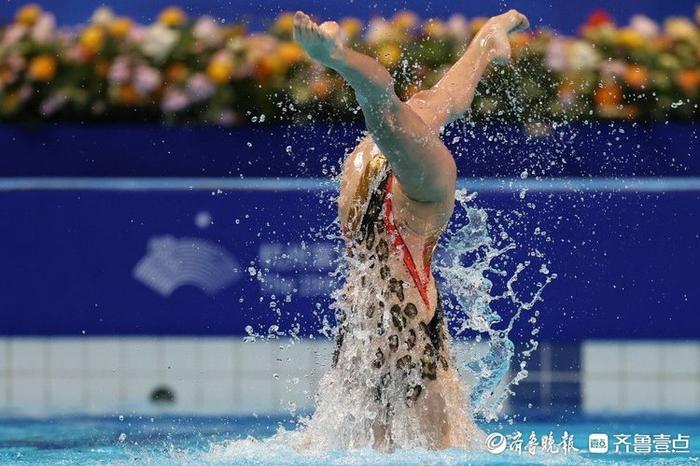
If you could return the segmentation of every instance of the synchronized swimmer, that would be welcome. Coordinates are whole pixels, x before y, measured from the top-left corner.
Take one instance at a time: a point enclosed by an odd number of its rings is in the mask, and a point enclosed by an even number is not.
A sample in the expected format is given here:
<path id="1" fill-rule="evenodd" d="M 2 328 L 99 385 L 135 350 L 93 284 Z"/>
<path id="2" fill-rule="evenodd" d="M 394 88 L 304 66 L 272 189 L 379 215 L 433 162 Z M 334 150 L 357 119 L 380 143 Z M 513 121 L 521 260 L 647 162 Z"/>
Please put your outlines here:
<path id="1" fill-rule="evenodd" d="M 295 15 L 294 37 L 315 61 L 338 72 L 354 90 L 364 116 L 369 135 L 349 154 L 343 166 L 339 204 L 339 218 L 346 243 L 349 268 L 347 279 L 335 302 L 340 325 L 332 367 L 322 380 L 315 413 L 305 431 L 302 447 L 322 450 L 370 447 L 386 451 L 403 448 L 479 448 L 484 436 L 470 416 L 467 397 L 450 353 L 450 341 L 437 288 L 431 272 L 432 253 L 452 214 L 455 200 L 456 166 L 452 155 L 440 138 L 441 128 L 462 116 L 471 106 L 477 85 L 490 62 L 511 59 L 508 33 L 529 27 L 527 18 L 514 10 L 490 19 L 477 34 L 464 54 L 433 88 L 417 93 L 404 103 L 395 95 L 393 77 L 378 61 L 344 46 L 339 27 L 334 21 L 317 25 L 301 11 Z"/>

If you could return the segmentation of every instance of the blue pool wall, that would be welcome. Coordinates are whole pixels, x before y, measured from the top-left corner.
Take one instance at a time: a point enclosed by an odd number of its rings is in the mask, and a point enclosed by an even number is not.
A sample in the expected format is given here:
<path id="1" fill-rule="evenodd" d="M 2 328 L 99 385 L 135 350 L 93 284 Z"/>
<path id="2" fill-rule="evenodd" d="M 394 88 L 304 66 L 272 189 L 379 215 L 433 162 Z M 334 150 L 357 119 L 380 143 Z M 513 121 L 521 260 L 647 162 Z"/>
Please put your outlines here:
<path id="1" fill-rule="evenodd" d="M 326 259 L 338 243 L 314 238 L 311 228 L 332 222 L 335 212 L 315 191 L 257 191 L 232 189 L 190 190 L 185 187 L 168 191 L 60 190 L 13 191 L 0 193 L 0 216 L 5 227 L 1 235 L 0 250 L 6 275 L 0 283 L 0 306 L 3 310 L 0 335 L 244 335 L 246 325 L 265 329 L 274 323 L 286 328 L 299 321 L 307 330 L 321 328 L 317 302 L 325 309 L 335 281 L 327 276 L 334 268 Z M 527 201 L 544 207 L 528 212 L 527 226 L 519 225 L 521 244 L 530 240 L 524 236 L 538 226 L 554 239 L 545 248 L 550 270 L 559 276 L 544 292 L 544 301 L 538 305 L 542 340 L 573 341 L 584 339 L 694 339 L 700 334 L 700 315 L 696 312 L 700 297 L 696 274 L 700 256 L 698 233 L 700 224 L 700 190 L 665 193 L 609 192 L 557 193 L 529 191 Z M 221 250 L 237 264 L 231 283 L 216 293 L 207 292 L 206 283 L 182 283 L 167 297 L 135 277 L 135 268 L 140 261 L 153 253 L 152 242 L 169 238 L 184 242 L 203 241 Z M 492 209 L 520 208 L 519 191 L 480 191 L 477 203 Z M 197 226 L 197 216 L 211 217 L 213 224 L 203 229 Z M 187 267 L 217 267 L 195 257 Z M 530 339 L 528 324 L 514 334 L 522 340 Z M 284 303 L 285 290 L 293 290 L 291 303 Z M 280 302 L 281 316 L 270 305 L 271 300 Z M 262 268 L 264 281 L 252 275 Z"/>
<path id="2" fill-rule="evenodd" d="M 346 150 L 353 147 L 363 134 L 363 126 L 356 124 L 319 124 L 310 125 L 254 125 L 228 128 L 205 126 L 175 126 L 104 124 L 46 124 L 37 126 L 0 124 L 0 140 L 9 143 L 0 158 L 0 177 L 236 177 L 295 178 L 299 177 L 326 178 L 335 172 Z M 444 140 L 455 154 L 460 177 L 469 178 L 519 178 L 525 169 L 531 174 L 547 177 L 603 178 L 636 177 L 700 177 L 700 125 L 693 121 L 648 123 L 624 122 L 577 122 L 556 126 L 544 137 L 534 136 L 517 124 L 457 124 L 445 129 Z"/>
<path id="3" fill-rule="evenodd" d="M 12 151 L 0 158 L 0 217 L 5 227 L 0 234 L 0 252 L 7 275 L 0 283 L 1 335 L 94 335 L 245 335 L 248 324 L 257 329 L 302 323 L 305 328 L 318 328 L 328 306 L 328 293 L 338 283 L 328 277 L 339 243 L 325 236 L 334 233 L 333 184 L 328 181 L 343 153 L 361 133 L 358 127 L 169 128 L 141 126 L 51 126 L 32 129 L 8 125 L 0 126 L 2 138 L 12 142 Z M 521 247 L 517 259 L 537 248 L 544 253 L 558 279 L 548 287 L 540 304 L 539 339 L 571 343 L 588 339 L 696 339 L 700 333 L 698 266 L 700 262 L 700 164 L 698 160 L 696 125 L 671 123 L 658 125 L 606 124 L 569 127 L 573 140 L 566 134 L 543 139 L 531 138 L 508 127 L 488 129 L 509 135 L 489 141 L 478 131 L 459 147 L 460 187 L 479 192 L 475 205 L 496 211 L 524 213 L 510 232 Z M 212 248 L 215 254 L 204 262 L 188 256 L 188 276 L 166 262 L 183 243 L 191 249 Z M 158 268 L 155 285 L 138 274 L 138 263 L 155 260 Z M 519 176 L 525 167 L 549 168 L 546 179 Z M 207 280 L 218 272 L 216 260 L 230 261 L 231 277 Z M 524 323 L 513 335 L 524 342 L 530 338 L 531 326 Z M 544 237 L 533 235 L 537 228 L 548 234 Z M 166 294 L 157 287 L 174 288 Z M 270 306 L 279 301 L 281 310 Z"/>

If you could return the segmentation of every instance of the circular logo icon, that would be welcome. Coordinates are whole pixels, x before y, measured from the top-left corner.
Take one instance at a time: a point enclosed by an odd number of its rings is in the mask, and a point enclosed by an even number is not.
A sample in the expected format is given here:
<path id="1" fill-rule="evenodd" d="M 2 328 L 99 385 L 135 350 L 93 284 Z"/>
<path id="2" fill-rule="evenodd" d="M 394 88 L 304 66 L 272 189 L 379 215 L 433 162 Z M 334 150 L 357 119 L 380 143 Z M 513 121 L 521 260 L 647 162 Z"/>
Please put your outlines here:
<path id="1" fill-rule="evenodd" d="M 500 454 L 504 452 L 507 446 L 507 442 L 506 438 L 502 433 L 495 432 L 488 435 L 486 439 L 486 447 L 489 452 L 493 454 Z"/>

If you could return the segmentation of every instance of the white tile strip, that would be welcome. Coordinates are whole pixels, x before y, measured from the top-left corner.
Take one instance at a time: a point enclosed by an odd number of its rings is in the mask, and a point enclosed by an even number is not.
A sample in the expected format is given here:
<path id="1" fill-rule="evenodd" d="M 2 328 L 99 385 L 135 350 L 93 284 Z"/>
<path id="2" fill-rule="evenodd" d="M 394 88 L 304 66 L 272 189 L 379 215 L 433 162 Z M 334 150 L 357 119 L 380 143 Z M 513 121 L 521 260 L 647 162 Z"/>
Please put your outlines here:
<path id="1" fill-rule="evenodd" d="M 57 190 L 91 190 L 106 191 L 205 190 L 288 191 L 328 191 L 337 189 L 337 184 L 328 178 L 258 178 L 254 177 L 244 178 L 177 178 L 160 177 L 156 178 L 102 177 L 14 177 L 0 179 L 0 191 Z M 496 191 L 517 192 L 521 190 L 555 192 L 585 191 L 600 192 L 667 192 L 700 191 L 700 177 L 650 177 L 608 178 L 604 177 L 590 178 L 570 178 L 524 179 L 516 178 L 459 178 L 457 182 L 458 187 L 478 191 Z"/>
<path id="2" fill-rule="evenodd" d="M 0 338 L 0 415 L 38 415 L 72 413 L 88 414 L 143 413 L 184 413 L 229 414 L 274 413 L 289 409 L 310 409 L 320 376 L 325 372 L 333 350 L 333 343 L 325 341 L 292 342 L 288 340 L 248 343 L 238 338 L 182 338 L 132 337 L 116 338 L 85 337 L 81 338 Z M 175 402 L 171 404 L 154 404 L 150 396 L 159 387 L 174 392 Z"/>
<path id="3" fill-rule="evenodd" d="M 144 413 L 260 414 L 280 412 L 293 408 L 306 410 L 312 407 L 319 380 L 329 366 L 333 348 L 333 342 L 314 340 L 292 341 L 288 340 L 248 343 L 236 338 L 83 337 L 79 338 L 0 338 L 0 415 L 75 413 L 87 414 Z M 590 414 L 675 413 L 700 414 L 700 342 L 648 342 L 596 341 L 583 343 L 580 377 L 584 412 Z M 580 378 L 575 372 L 560 373 L 548 371 L 533 371 L 530 382 L 575 382 Z M 486 345 L 455 344 L 456 364 L 461 367 L 470 354 L 482 352 Z M 156 388 L 166 388 L 175 394 L 175 402 L 169 405 L 152 403 L 151 395 Z"/>
<path id="4" fill-rule="evenodd" d="M 610 341 L 590 341 L 583 344 L 582 353 L 582 382 L 583 412 L 589 414 L 611 414 L 664 413 L 694 415 L 700 414 L 700 342 L 693 341 L 681 342 L 654 341 L 632 342 Z"/>

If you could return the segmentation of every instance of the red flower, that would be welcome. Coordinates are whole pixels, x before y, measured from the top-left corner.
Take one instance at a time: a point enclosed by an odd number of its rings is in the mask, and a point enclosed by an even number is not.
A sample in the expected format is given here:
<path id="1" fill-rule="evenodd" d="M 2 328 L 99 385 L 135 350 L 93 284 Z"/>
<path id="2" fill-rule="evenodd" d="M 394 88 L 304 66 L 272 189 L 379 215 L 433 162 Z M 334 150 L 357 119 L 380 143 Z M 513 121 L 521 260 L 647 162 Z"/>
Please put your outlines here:
<path id="1" fill-rule="evenodd" d="M 607 24 L 614 24 L 614 20 L 605 10 L 597 9 L 593 11 L 584 25 L 585 28 L 592 27 L 596 27 Z"/>

